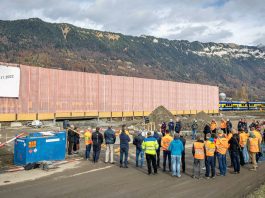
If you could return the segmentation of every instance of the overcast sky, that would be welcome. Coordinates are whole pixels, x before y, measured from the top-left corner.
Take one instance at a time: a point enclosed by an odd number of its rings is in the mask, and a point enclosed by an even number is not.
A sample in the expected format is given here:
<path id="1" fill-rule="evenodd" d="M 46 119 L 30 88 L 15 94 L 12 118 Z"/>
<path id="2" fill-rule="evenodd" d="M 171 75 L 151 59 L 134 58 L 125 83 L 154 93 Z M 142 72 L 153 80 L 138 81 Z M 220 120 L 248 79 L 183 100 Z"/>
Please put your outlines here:
<path id="1" fill-rule="evenodd" d="M 37 17 L 49 22 L 64 22 L 73 24 L 80 27 L 121 33 L 129 35 L 151 35 L 171 39 L 208 42 L 227 42 L 250 45 L 265 44 L 265 0 L 0 0 L 0 20 L 8 20 L 23 19 Z"/>

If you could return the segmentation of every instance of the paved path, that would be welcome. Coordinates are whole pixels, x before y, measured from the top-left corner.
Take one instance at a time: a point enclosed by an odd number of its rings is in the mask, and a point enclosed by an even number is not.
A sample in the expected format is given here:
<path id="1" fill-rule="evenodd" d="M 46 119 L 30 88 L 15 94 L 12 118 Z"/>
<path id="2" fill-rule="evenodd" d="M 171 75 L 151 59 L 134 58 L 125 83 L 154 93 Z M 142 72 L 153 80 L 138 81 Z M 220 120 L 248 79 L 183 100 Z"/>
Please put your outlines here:
<path id="1" fill-rule="evenodd" d="M 133 161 L 130 160 L 129 169 L 119 168 L 118 164 L 112 165 L 101 162 L 97 164 L 82 160 L 76 169 L 71 169 L 32 181 L 8 185 L 0 187 L 0 197 L 6 198 L 19 197 L 19 198 L 44 197 L 98 197 L 102 198 L 107 197 L 150 197 L 154 198 L 159 197 L 207 197 L 211 198 L 216 197 L 242 197 L 263 183 L 265 179 L 265 163 L 260 163 L 258 172 L 250 172 L 247 167 L 243 167 L 240 175 L 234 175 L 228 173 L 226 177 L 219 177 L 207 180 L 203 179 L 199 180 L 190 178 L 192 167 L 191 148 L 186 149 L 187 161 L 187 174 L 182 174 L 181 178 L 172 177 L 168 172 L 164 173 L 160 171 L 158 175 L 147 175 L 146 166 L 142 169 L 136 168 Z M 5 176 L 0 174 L 0 177 Z"/>

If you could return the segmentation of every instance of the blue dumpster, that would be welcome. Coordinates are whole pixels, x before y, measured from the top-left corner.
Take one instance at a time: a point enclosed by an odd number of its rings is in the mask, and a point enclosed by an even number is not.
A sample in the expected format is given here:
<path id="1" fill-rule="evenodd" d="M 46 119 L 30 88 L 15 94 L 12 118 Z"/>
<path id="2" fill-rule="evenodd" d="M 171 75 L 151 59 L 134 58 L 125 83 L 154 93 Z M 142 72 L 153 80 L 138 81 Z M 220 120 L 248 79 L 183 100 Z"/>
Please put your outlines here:
<path id="1" fill-rule="evenodd" d="M 21 138 L 19 138 L 15 140 L 14 149 L 14 164 L 17 165 L 25 165 L 29 163 L 37 162 L 45 160 L 53 161 L 54 160 L 64 160 L 65 158 L 66 146 L 66 133 L 65 131 L 61 131 L 59 132 L 48 132 L 49 135 L 47 137 L 47 132 L 36 132 L 32 133 L 28 136 Z"/>

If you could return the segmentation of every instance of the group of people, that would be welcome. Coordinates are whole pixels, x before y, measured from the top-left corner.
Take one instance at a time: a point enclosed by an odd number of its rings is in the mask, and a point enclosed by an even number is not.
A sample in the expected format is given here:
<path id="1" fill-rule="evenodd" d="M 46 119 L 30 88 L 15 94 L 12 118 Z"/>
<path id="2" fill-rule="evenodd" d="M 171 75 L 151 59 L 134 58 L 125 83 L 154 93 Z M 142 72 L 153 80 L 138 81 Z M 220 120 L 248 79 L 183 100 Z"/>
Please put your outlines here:
<path id="1" fill-rule="evenodd" d="M 261 149 L 262 137 L 260 124 L 254 121 L 249 125 L 250 131 L 245 126 L 246 121 L 240 120 L 238 124 L 238 130 L 232 128 L 232 123 L 228 120 L 221 119 L 220 128 L 214 119 L 211 123 L 207 123 L 203 131 L 204 135 L 204 139 L 197 132 L 198 127 L 197 120 L 194 120 L 191 126 L 192 130 L 192 139 L 196 139 L 193 143 L 192 148 L 192 152 L 194 160 L 193 165 L 193 178 L 202 178 L 202 169 L 206 168 L 205 178 L 215 178 L 216 174 L 216 159 L 218 160 L 219 176 L 225 176 L 227 172 L 227 154 L 231 159 L 231 165 L 234 169 L 233 174 L 240 174 L 240 167 L 251 162 L 253 167 L 250 170 L 256 171 L 258 166 L 257 163 L 261 155 Z M 157 173 L 158 168 L 160 168 L 160 151 L 162 148 L 163 154 L 163 159 L 162 168 L 163 172 L 167 171 L 167 167 L 173 176 L 181 177 L 180 170 L 180 166 L 182 166 L 182 172 L 185 172 L 185 147 L 186 141 L 181 132 L 182 124 L 178 118 L 175 123 L 171 119 L 167 126 L 164 121 L 161 126 L 161 135 L 156 130 L 154 133 L 148 132 L 146 138 L 140 131 L 133 139 L 133 143 L 136 148 L 136 167 L 143 167 L 144 163 L 144 155 L 146 159 L 148 170 L 148 175 Z M 96 163 L 99 158 L 102 143 L 105 141 L 106 146 L 105 159 L 105 163 L 114 163 L 114 145 L 116 141 L 116 135 L 114 130 L 110 127 L 101 135 L 99 126 L 94 133 L 90 130 L 85 131 L 84 135 L 86 147 L 85 157 L 88 161 L 91 149 L 93 146 L 93 162 Z M 130 136 L 123 125 L 119 135 L 120 141 L 120 167 L 128 168 L 128 159 Z M 71 138 L 71 130 L 68 130 L 68 137 L 70 132 L 70 140 Z M 68 154 L 71 149 L 68 148 Z"/>

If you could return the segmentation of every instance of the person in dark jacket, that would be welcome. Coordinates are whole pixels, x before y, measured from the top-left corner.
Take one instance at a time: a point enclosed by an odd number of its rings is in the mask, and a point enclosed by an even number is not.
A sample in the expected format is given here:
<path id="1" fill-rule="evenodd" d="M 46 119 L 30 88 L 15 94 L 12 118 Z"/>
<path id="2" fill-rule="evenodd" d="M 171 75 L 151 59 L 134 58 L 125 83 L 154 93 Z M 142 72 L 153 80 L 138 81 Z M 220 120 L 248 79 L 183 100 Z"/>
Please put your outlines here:
<path id="1" fill-rule="evenodd" d="M 74 154 L 78 154 L 80 147 L 80 135 L 78 133 L 74 133 L 74 143 L 73 148 Z M 81 130 L 77 127 L 75 127 L 74 130 L 78 132 Z"/>
<path id="2" fill-rule="evenodd" d="M 237 126 L 239 132 L 240 131 L 244 131 L 243 124 L 243 123 L 242 119 L 240 119 Z"/>
<path id="3" fill-rule="evenodd" d="M 100 132 L 99 133 L 100 129 L 99 127 L 96 127 L 96 131 L 93 133 L 92 134 L 93 150 L 93 161 L 94 163 L 98 162 L 98 161 L 100 154 L 101 149 L 101 145 L 103 142 L 103 136 Z"/>
<path id="4" fill-rule="evenodd" d="M 182 124 L 179 118 L 176 119 L 175 127 L 175 131 L 176 133 L 180 133 L 182 126 Z"/>
<path id="5" fill-rule="evenodd" d="M 195 118 L 191 126 L 192 132 L 192 140 L 195 140 L 196 138 L 197 131 L 198 127 L 198 124 L 196 119 Z"/>
<path id="6" fill-rule="evenodd" d="M 171 135 L 172 131 L 174 131 L 174 127 L 175 125 L 172 119 L 170 119 L 170 122 L 168 124 L 168 130 Z"/>
<path id="7" fill-rule="evenodd" d="M 162 122 L 161 128 L 161 132 L 164 137 L 165 135 L 165 134 L 167 126 L 165 122 Z"/>
<path id="8" fill-rule="evenodd" d="M 249 129 L 253 128 L 251 127 L 256 128 L 257 124 L 255 120 L 254 119 L 250 125 L 249 124 Z"/>
<path id="9" fill-rule="evenodd" d="M 145 138 L 146 137 L 142 136 L 142 132 L 138 132 L 138 135 L 134 137 L 133 143 L 136 147 L 136 167 L 140 166 L 139 165 L 139 155 L 140 157 L 140 165 L 141 169 L 143 167 L 144 159 L 144 151 L 142 149 L 142 143 Z"/>
<path id="10" fill-rule="evenodd" d="M 182 153 L 181 160 L 182 168 L 182 172 L 185 173 L 185 148 L 186 140 L 183 135 L 184 134 L 180 133 L 180 139 L 183 145 L 183 149 L 184 148 Z"/>
<path id="11" fill-rule="evenodd" d="M 231 132 L 233 127 L 232 128 L 232 124 L 230 120 L 231 119 L 227 119 L 226 126 L 226 131 L 227 135 Z"/>
<path id="12" fill-rule="evenodd" d="M 231 157 L 231 161 L 234 163 L 232 163 L 234 168 L 234 174 L 239 174 L 240 172 L 240 159 L 239 161 L 240 157 L 239 155 L 240 153 L 239 136 L 236 130 L 233 129 L 232 131 L 233 135 L 231 139 L 227 142 L 230 144 Z"/>
<path id="13" fill-rule="evenodd" d="M 156 149 L 157 163 L 157 168 L 160 168 L 160 155 L 161 141 L 161 136 L 157 133 L 159 132 L 155 131 L 153 137 L 154 135 L 154 139 L 155 137 L 157 141 L 159 146 L 157 150 Z"/>
<path id="14" fill-rule="evenodd" d="M 123 124 L 122 129 L 122 131 L 119 137 L 120 137 L 120 168 L 123 167 L 123 163 L 124 163 L 124 167 L 127 168 L 128 168 L 128 157 L 129 145 L 130 139 L 129 135 L 127 135 L 125 131 L 125 127 Z M 123 160 L 124 157 L 124 162 Z"/>
<path id="15" fill-rule="evenodd" d="M 75 132 L 73 131 L 74 127 L 74 125 L 71 125 L 69 129 L 68 127 L 68 131 L 67 135 L 68 134 L 67 138 L 68 142 L 68 155 L 72 155 L 73 148 L 74 142 L 74 138 Z"/>
<path id="16" fill-rule="evenodd" d="M 248 133 L 248 129 L 247 124 L 248 126 L 246 119 L 244 119 L 242 123 L 242 127 L 246 133 L 247 131 Z"/>
<path id="17" fill-rule="evenodd" d="M 211 132 L 210 124 L 207 122 L 205 126 L 203 131 L 204 135 L 204 140 L 206 140 L 206 136 L 208 133 L 212 133 Z"/>
<path id="18" fill-rule="evenodd" d="M 105 162 L 106 163 L 108 163 L 109 161 L 109 156 L 110 154 L 110 163 L 113 164 L 114 162 L 114 144 L 116 140 L 115 132 L 113 131 L 111 126 L 109 126 L 107 130 L 104 133 L 104 137 L 106 145 Z"/>

